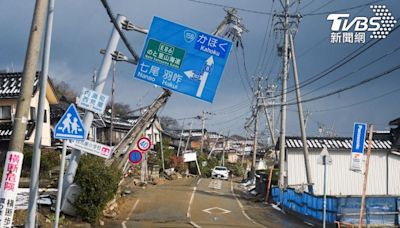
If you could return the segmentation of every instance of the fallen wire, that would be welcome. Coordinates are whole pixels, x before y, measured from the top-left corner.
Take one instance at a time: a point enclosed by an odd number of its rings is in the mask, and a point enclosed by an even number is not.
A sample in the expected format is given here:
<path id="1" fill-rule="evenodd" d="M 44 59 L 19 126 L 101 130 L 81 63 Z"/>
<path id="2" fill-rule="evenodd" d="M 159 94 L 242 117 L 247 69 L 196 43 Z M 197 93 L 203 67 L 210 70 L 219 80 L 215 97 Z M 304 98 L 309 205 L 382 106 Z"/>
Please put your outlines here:
<path id="1" fill-rule="evenodd" d="M 139 59 L 139 56 L 134 50 L 128 41 L 125 35 L 121 29 L 120 28 L 109 5 L 108 4 L 107 0 L 101 0 L 102 3 L 107 12 L 108 15 L 115 28 L 118 32 L 123 42 L 127 48 L 130 53 L 133 57 L 135 61 L 135 63 L 136 65 Z"/>

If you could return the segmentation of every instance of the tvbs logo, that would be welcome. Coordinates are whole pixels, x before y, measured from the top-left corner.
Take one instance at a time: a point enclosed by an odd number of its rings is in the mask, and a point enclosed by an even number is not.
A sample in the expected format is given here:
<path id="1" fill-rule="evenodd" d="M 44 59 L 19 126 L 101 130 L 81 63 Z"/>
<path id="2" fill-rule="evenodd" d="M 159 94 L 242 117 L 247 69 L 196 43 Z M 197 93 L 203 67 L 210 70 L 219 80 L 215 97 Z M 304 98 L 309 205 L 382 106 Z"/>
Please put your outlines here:
<path id="1" fill-rule="evenodd" d="M 331 30 L 331 43 L 365 43 L 366 36 L 366 32 L 370 33 L 369 37 L 373 39 L 382 39 L 386 38 L 393 29 L 397 22 L 392 14 L 389 10 L 385 5 L 371 5 L 370 8 L 375 15 L 371 17 L 358 16 L 351 19 L 350 14 L 346 13 L 336 14 L 329 14 L 326 20 L 332 21 Z"/>

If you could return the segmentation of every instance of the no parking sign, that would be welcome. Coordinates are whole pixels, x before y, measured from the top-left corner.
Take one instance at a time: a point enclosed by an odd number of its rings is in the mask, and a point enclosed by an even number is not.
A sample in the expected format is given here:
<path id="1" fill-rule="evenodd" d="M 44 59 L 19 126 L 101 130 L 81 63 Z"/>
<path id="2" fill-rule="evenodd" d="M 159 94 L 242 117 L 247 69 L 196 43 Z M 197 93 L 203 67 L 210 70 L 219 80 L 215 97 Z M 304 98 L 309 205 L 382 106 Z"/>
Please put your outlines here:
<path id="1" fill-rule="evenodd" d="M 133 164 L 137 164 L 141 162 L 142 160 L 142 152 L 138 150 L 132 150 L 131 152 L 130 150 L 129 157 L 129 161 L 133 163 Z"/>
<path id="2" fill-rule="evenodd" d="M 137 141 L 137 145 L 138 149 L 142 151 L 143 152 L 145 152 L 149 150 L 151 146 L 151 140 L 147 137 L 142 137 Z"/>

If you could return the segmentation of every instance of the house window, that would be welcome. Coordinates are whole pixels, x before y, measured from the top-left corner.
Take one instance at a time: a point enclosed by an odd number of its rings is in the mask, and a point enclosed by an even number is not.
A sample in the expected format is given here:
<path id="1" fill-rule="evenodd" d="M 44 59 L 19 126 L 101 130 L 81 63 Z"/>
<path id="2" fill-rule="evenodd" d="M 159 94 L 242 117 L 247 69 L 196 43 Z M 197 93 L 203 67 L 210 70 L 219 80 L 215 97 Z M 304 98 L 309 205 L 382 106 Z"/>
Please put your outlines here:
<path id="1" fill-rule="evenodd" d="M 11 120 L 11 106 L 0 106 L 0 120 Z"/>
<path id="2" fill-rule="evenodd" d="M 46 123 L 47 123 L 47 110 L 44 110 L 44 118 L 43 122 Z"/>

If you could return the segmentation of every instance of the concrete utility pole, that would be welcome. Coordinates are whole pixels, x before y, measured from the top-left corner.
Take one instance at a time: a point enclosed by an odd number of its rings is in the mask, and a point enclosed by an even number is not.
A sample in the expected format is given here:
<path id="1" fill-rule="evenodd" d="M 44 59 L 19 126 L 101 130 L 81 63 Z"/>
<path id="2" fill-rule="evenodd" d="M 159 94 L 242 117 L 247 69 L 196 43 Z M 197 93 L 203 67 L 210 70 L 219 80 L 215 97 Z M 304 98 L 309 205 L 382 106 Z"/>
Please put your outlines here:
<path id="1" fill-rule="evenodd" d="M 255 93 L 256 98 L 256 102 L 254 114 L 254 131 L 253 150 L 253 156 L 251 170 L 251 174 L 250 176 L 252 180 L 255 178 L 256 158 L 257 151 L 258 137 L 258 124 L 260 103 L 259 101 L 260 97 L 260 82 L 261 78 L 259 77 L 258 76 L 257 83 L 257 90 Z"/>
<path id="2" fill-rule="evenodd" d="M 287 100 L 287 84 L 289 69 L 288 63 L 289 59 L 289 31 L 290 29 L 289 18 L 297 16 L 289 15 L 289 9 L 290 7 L 289 0 L 285 0 L 282 4 L 283 8 L 283 13 L 276 15 L 281 18 L 282 30 L 283 30 L 284 40 L 282 50 L 282 62 L 283 60 L 282 81 L 281 105 L 280 114 L 281 115 L 280 122 L 280 137 L 279 152 L 280 150 L 279 163 L 280 170 L 279 175 L 279 184 L 280 188 L 284 188 L 286 186 L 285 179 L 286 174 L 285 163 L 285 152 L 286 146 L 285 148 L 286 138 L 286 118 L 287 108 L 286 104 Z"/>
<path id="3" fill-rule="evenodd" d="M 164 173 L 165 170 L 165 164 L 164 157 L 163 142 L 162 133 L 160 130 L 160 145 L 162 164 L 162 169 Z M 160 120 L 160 126 L 161 124 L 161 118 Z"/>
<path id="4" fill-rule="evenodd" d="M 9 147 L 9 151 L 23 152 L 26 127 L 28 119 L 28 113 L 30 105 L 36 73 L 40 50 L 43 32 L 45 24 L 45 18 L 48 6 L 48 0 L 37 0 L 35 6 L 34 14 L 33 16 L 29 39 L 22 76 L 22 81 L 20 93 L 17 102 L 16 114 L 15 114 L 13 126 L 13 131 Z"/>
<path id="5" fill-rule="evenodd" d="M 26 223 L 27 227 L 35 227 L 35 221 L 37 205 L 37 198 L 39 186 L 39 179 L 40 161 L 41 155 L 42 133 L 43 124 L 44 120 L 44 116 L 46 93 L 46 89 L 49 69 L 50 53 L 52 32 L 54 12 L 54 6 L 55 0 L 50 0 L 48 5 L 47 16 L 47 21 L 44 44 L 42 67 L 39 84 L 40 86 L 38 108 L 36 121 L 37 121 L 36 127 L 31 170 L 30 190 L 29 194 L 28 211 L 28 215 Z"/>
<path id="6" fill-rule="evenodd" d="M 112 62 L 112 58 L 111 54 L 116 50 L 120 36 L 116 28 L 113 27 L 109 42 L 101 65 L 98 77 L 96 81 L 96 85 L 94 90 L 99 93 L 102 93 Z M 73 182 L 77 170 L 81 155 L 81 151 L 74 149 L 71 154 L 71 157 L 66 173 L 63 186 L 63 192 L 65 193 L 67 189 Z M 93 112 L 86 110 L 83 120 L 84 128 L 89 130 L 93 120 Z M 116 20 L 119 27 L 122 28 L 121 22 L 126 21 L 126 17 L 119 14 Z M 85 138 L 88 136 L 86 134 Z"/>
<path id="7" fill-rule="evenodd" d="M 200 116 L 202 123 L 202 130 L 201 145 L 201 154 L 203 154 L 204 142 L 204 136 L 205 122 L 205 118 L 206 120 L 205 115 L 206 113 L 203 109 L 202 114 L 201 118 Z"/>
<path id="8" fill-rule="evenodd" d="M 201 145 L 201 149 L 200 150 L 202 155 L 204 148 L 204 141 L 205 131 L 204 133 L 205 127 L 205 120 L 207 120 L 206 115 L 211 115 L 214 113 L 207 112 L 203 110 L 202 113 L 202 115 L 197 117 L 197 118 L 201 119 L 202 123 L 202 130 Z"/>
<path id="9" fill-rule="evenodd" d="M 283 55 L 282 53 L 283 60 L 282 89 L 281 102 L 280 135 L 280 144 L 279 148 L 280 154 L 279 162 L 280 166 L 279 179 L 279 184 L 280 188 L 284 188 L 286 183 L 285 182 L 285 175 L 286 171 L 285 166 L 285 158 L 286 124 L 286 113 L 287 89 L 288 67 L 288 45 L 289 23 L 288 13 L 289 5 L 289 0 L 285 0 L 284 9 L 284 16 L 283 26 L 284 34 Z"/>
<path id="10" fill-rule="evenodd" d="M 225 166 L 225 153 L 226 149 L 228 146 L 229 139 L 230 135 L 230 131 L 228 131 L 228 133 L 227 137 L 224 141 L 223 153 L 222 156 L 221 161 L 222 159 L 222 166 Z"/>
<path id="11" fill-rule="evenodd" d="M 111 113 L 110 118 L 111 116 L 110 123 L 110 136 L 109 140 L 110 142 L 110 146 L 113 146 L 113 129 L 114 121 L 113 123 L 114 117 L 114 100 L 115 86 L 115 82 L 116 64 L 116 60 L 113 60 L 112 63 L 113 69 L 112 78 L 111 95 Z"/>
<path id="12" fill-rule="evenodd" d="M 180 136 L 179 141 L 178 149 L 177 154 L 178 157 L 180 154 L 182 140 L 183 134 L 185 123 L 185 119 L 183 119 L 182 127 Z"/>
<path id="13" fill-rule="evenodd" d="M 308 187 L 308 189 L 309 193 L 313 194 L 313 184 L 311 175 L 311 171 L 309 159 L 309 155 L 307 142 L 307 138 L 305 128 L 305 123 L 303 115 L 302 102 L 299 85 L 296 56 L 295 54 L 294 43 L 292 34 L 289 35 L 290 39 L 290 46 L 293 69 L 293 73 L 297 102 L 298 111 L 300 128 L 303 147 L 304 157 L 305 168 Z"/>

